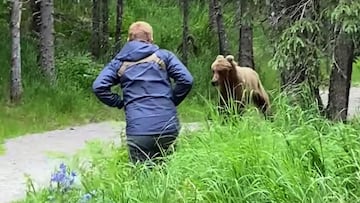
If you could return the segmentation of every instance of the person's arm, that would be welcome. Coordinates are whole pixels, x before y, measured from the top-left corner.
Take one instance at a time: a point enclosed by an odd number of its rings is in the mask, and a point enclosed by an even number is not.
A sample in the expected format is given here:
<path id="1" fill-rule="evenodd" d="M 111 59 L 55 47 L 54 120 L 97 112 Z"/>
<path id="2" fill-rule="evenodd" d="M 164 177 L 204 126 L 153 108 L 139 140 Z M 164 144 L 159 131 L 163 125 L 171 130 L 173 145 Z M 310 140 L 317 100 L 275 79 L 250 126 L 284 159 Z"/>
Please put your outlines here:
<path id="1" fill-rule="evenodd" d="M 124 102 L 123 101 L 118 94 L 114 93 L 111 92 L 111 87 L 118 84 L 119 82 L 119 76 L 117 75 L 117 71 L 119 68 L 120 62 L 117 60 L 113 59 L 110 63 L 107 64 L 94 81 L 92 86 L 93 92 L 100 101 L 105 104 L 111 107 L 116 107 L 120 109 L 124 106 Z"/>
<path id="2" fill-rule="evenodd" d="M 177 106 L 185 99 L 185 98 L 188 94 L 192 88 L 193 84 L 193 78 L 191 74 L 185 66 L 172 52 L 168 51 L 167 64 L 167 70 L 170 77 L 174 79 L 176 84 L 175 85 L 173 92 L 172 99 L 176 107 Z"/>

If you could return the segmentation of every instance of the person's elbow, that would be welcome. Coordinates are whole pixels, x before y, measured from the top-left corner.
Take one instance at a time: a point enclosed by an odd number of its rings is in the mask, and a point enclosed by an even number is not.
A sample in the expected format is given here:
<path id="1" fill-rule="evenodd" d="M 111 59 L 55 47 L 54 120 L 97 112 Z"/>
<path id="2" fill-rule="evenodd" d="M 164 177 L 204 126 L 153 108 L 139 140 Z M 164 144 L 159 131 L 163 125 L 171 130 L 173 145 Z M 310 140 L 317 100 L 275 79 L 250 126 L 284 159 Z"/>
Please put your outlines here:
<path id="1" fill-rule="evenodd" d="M 190 73 L 185 79 L 183 84 L 186 85 L 190 90 L 193 86 L 194 80 L 192 75 Z"/>
<path id="2" fill-rule="evenodd" d="M 96 98 L 103 103 L 107 105 L 111 106 L 111 104 L 109 102 L 108 92 L 104 88 L 99 81 L 95 80 L 92 85 L 92 91 Z"/>
<path id="3" fill-rule="evenodd" d="M 101 83 L 97 78 L 93 83 L 92 86 L 92 92 L 97 96 L 102 95 L 100 94 L 104 91 L 103 90 Z"/>

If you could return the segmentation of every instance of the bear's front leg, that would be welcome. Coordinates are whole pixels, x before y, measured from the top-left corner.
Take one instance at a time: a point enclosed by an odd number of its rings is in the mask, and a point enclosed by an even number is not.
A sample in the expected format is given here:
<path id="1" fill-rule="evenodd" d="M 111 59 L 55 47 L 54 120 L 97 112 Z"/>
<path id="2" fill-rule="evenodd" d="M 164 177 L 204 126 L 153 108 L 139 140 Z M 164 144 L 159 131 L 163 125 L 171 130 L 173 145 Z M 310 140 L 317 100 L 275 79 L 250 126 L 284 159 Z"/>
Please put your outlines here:
<path id="1" fill-rule="evenodd" d="M 271 112 L 269 104 L 266 101 L 262 96 L 262 95 L 257 92 L 253 95 L 253 101 L 257 108 L 261 111 L 265 118 L 266 119 L 270 119 L 270 121 L 274 121 L 273 120 L 272 112 Z"/>

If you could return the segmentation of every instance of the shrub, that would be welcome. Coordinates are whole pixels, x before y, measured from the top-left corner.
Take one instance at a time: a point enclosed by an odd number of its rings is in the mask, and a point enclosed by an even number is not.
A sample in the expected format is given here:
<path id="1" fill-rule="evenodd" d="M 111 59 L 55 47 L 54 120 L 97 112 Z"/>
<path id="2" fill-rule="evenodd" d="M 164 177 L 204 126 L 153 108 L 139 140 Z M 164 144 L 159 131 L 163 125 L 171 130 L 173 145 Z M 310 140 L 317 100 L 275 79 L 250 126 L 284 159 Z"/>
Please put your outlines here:
<path id="1" fill-rule="evenodd" d="M 92 84 L 96 77 L 102 69 L 104 65 L 94 62 L 91 58 L 90 54 L 65 54 L 67 55 L 62 55 L 58 57 L 57 61 L 58 73 L 59 80 L 71 86 L 75 86 L 77 89 L 86 90 L 90 90 Z"/>

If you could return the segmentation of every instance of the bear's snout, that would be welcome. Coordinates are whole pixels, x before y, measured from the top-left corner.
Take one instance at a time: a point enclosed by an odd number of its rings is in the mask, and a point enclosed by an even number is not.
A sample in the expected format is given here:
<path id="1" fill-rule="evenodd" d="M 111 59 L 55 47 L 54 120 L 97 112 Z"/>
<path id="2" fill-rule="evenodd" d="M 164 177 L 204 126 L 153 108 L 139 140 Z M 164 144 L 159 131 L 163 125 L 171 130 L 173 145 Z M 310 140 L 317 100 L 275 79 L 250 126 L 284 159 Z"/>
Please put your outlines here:
<path id="1" fill-rule="evenodd" d="M 212 86 L 217 86 L 218 85 L 218 81 L 213 81 L 215 80 L 211 81 Z"/>

